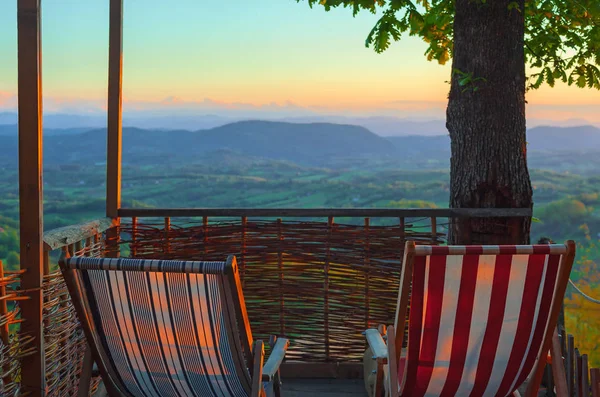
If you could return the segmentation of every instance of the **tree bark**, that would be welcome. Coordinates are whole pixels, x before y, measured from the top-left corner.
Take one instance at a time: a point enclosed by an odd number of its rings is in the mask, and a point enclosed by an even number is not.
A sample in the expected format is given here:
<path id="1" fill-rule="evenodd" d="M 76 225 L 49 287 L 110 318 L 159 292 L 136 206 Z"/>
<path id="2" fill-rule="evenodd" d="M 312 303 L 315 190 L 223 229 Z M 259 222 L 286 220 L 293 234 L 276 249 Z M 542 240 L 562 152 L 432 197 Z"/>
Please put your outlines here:
<path id="1" fill-rule="evenodd" d="M 456 13 L 454 23 L 453 72 L 447 112 L 447 126 L 451 139 L 451 173 L 450 208 L 532 208 L 532 190 L 526 156 L 525 81 L 524 42 L 524 14 L 516 9 L 509 10 L 508 5 L 515 0 L 456 0 Z M 496 218 L 492 219 L 458 219 L 453 222 L 450 232 L 449 244 L 529 244 L 531 219 L 517 218 Z M 519 9 L 524 10 L 524 0 L 518 0 Z"/>

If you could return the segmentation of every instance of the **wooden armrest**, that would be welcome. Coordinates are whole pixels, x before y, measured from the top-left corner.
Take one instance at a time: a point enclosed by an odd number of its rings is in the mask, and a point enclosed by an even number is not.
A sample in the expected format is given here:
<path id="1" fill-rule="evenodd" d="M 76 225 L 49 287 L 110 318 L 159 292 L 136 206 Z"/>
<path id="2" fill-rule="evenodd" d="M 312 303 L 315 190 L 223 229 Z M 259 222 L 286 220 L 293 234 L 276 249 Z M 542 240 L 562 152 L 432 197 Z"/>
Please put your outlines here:
<path id="1" fill-rule="evenodd" d="M 365 336 L 373 355 L 373 359 L 376 359 L 384 364 L 387 363 L 388 355 L 387 346 L 380 332 L 376 329 L 369 329 L 365 331 Z"/>
<path id="2" fill-rule="evenodd" d="M 272 348 L 271 352 L 268 359 L 263 368 L 262 375 L 262 380 L 268 382 L 272 381 L 280 366 L 285 356 L 287 350 L 289 346 L 289 339 L 285 338 L 277 338 L 275 344 Z"/>

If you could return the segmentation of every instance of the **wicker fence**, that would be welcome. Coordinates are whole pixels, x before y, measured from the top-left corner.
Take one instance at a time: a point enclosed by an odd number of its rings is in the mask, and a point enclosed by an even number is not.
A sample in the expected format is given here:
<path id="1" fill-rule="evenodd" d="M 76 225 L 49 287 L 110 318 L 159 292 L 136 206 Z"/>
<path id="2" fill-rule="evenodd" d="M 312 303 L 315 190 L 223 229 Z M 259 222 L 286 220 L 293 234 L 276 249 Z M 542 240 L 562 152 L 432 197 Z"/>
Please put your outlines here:
<path id="1" fill-rule="evenodd" d="M 422 219 L 415 223 L 404 220 L 392 226 L 372 226 L 368 217 L 361 226 L 335 223 L 331 217 L 328 222 L 267 220 L 239 220 L 210 222 L 206 219 L 171 222 L 170 217 L 161 222 L 123 222 L 121 228 L 122 245 L 128 246 L 132 257 L 192 260 L 223 260 L 230 254 L 236 255 L 241 273 L 244 293 L 253 332 L 257 338 L 268 339 L 270 334 L 288 335 L 293 341 L 286 358 L 306 362 L 356 362 L 361 360 L 364 349 L 364 339 L 360 333 L 367 328 L 393 322 L 398 291 L 399 276 L 405 239 L 410 239 L 423 244 L 437 244 L 444 241 L 445 234 L 434 232 L 437 227 L 430 219 Z"/>
<path id="2" fill-rule="evenodd" d="M 404 243 L 408 238 L 420 244 L 437 244 L 445 242 L 446 218 L 456 215 L 450 212 L 414 217 L 413 210 L 406 211 L 406 216 L 387 216 L 384 223 L 378 220 L 387 215 L 376 211 L 362 217 L 353 215 L 353 225 L 335 222 L 332 215 L 300 221 L 295 213 L 280 213 L 286 220 L 258 218 L 272 216 L 269 209 L 265 214 L 233 219 L 231 210 L 218 210 L 211 218 L 197 216 L 157 219 L 154 211 L 142 218 L 121 218 L 121 227 L 115 227 L 115 221 L 106 219 L 55 230 L 45 234 L 44 305 L 42 318 L 20 320 L 18 303 L 27 298 L 27 291 L 17 292 L 20 273 L 0 274 L 0 333 L 2 337 L 0 349 L 0 395 L 15 395 L 19 390 L 20 373 L 19 362 L 32 352 L 32 339 L 16 332 L 20 321 L 39 321 L 43 322 L 46 374 L 46 395 L 56 397 L 73 396 L 78 386 L 85 346 L 85 340 L 61 275 L 55 266 L 58 252 L 65 251 L 78 255 L 109 256 L 121 255 L 148 258 L 224 260 L 227 255 L 236 254 L 240 266 L 251 324 L 255 337 L 267 339 L 270 334 L 286 334 L 294 340 L 287 359 L 301 362 L 359 363 L 363 353 L 364 341 L 360 332 L 366 328 L 393 321 Z M 376 221 L 365 216 L 379 217 Z M 335 210 L 344 215 L 346 210 Z"/>
<path id="3" fill-rule="evenodd" d="M 44 278 L 44 299 L 43 318 L 44 326 L 47 397 L 67 397 L 76 395 L 86 347 L 85 336 L 78 320 L 62 275 L 58 269 L 50 272 Z M 101 233 L 90 238 L 60 247 L 60 251 L 69 251 L 70 255 L 84 256 L 103 257 L 105 253 L 105 240 Z M 100 379 L 95 380 L 92 391 Z"/>
<path id="4" fill-rule="evenodd" d="M 20 364 L 22 359 L 26 359 L 32 352 L 32 343 L 33 339 L 27 335 L 19 335 L 18 330 L 21 321 L 20 314 L 19 302 L 26 298 L 18 289 L 20 281 L 20 272 L 4 272 L 4 268 L 0 260 L 0 396 L 7 396 L 20 395 Z"/>

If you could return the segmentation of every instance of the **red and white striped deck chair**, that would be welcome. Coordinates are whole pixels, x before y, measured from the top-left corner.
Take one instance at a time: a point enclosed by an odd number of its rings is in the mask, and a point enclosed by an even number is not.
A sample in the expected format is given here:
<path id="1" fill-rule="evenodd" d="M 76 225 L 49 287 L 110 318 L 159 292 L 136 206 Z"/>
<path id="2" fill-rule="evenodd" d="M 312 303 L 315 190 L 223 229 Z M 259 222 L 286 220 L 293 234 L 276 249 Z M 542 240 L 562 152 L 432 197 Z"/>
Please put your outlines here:
<path id="1" fill-rule="evenodd" d="M 144 397 L 172 396 L 177 397 L 262 397 L 273 390 L 276 396 L 280 396 L 279 369 L 289 343 L 284 337 L 274 341 L 271 354 L 263 367 L 264 352 L 262 340 L 253 342 L 235 257 L 230 256 L 226 262 L 179 261 L 80 257 L 61 259 L 60 264 L 70 295 L 86 336 L 90 350 L 86 355 L 78 396 L 88 396 L 92 359 L 96 362 L 109 396 Z"/>
<path id="2" fill-rule="evenodd" d="M 417 246 L 412 242 L 406 243 L 396 315 L 395 325 L 388 328 L 387 346 L 378 330 L 371 329 L 366 332 L 367 339 L 379 366 L 374 395 L 381 396 L 384 378 L 389 396 L 510 396 L 528 380 L 526 396 L 537 396 L 558 315 L 575 255 L 575 243 L 570 241 L 563 245 L 497 246 Z M 408 331 L 408 342 L 405 355 L 401 351 L 404 333 Z M 409 305 L 410 309 L 407 325 L 405 320 Z M 384 365 L 389 375 L 383 376 Z"/>

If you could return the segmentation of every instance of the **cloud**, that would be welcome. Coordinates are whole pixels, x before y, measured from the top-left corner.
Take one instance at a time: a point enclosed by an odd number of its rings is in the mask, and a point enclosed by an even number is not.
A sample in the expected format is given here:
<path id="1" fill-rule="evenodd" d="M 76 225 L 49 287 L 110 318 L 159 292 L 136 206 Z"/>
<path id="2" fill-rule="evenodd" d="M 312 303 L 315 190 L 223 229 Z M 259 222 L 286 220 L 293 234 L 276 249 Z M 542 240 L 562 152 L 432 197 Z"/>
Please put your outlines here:
<path id="1" fill-rule="evenodd" d="M 411 119 L 416 121 L 445 119 L 447 101 L 398 100 L 367 104 L 362 103 L 334 104 L 330 106 L 319 106 L 299 104 L 291 100 L 258 104 L 243 102 L 228 102 L 210 98 L 191 100 L 175 96 L 168 96 L 161 100 L 151 101 L 124 98 L 124 113 L 125 117 L 150 116 L 214 116 L 239 119 L 248 118 L 278 118 L 301 117 L 316 118 L 323 116 L 335 115 L 349 117 L 391 117 Z M 528 125 L 550 123 L 554 125 L 591 123 L 600 124 L 600 115 L 597 111 L 598 104 L 536 104 L 530 102 L 527 106 Z M 43 104 L 45 113 L 66 113 L 80 115 L 96 115 L 105 117 L 107 104 L 105 99 L 85 99 L 69 97 L 46 97 Z M 15 111 L 17 107 L 17 95 L 9 91 L 0 91 L 0 111 Z"/>
<path id="2" fill-rule="evenodd" d="M 13 110 L 17 108 L 17 96 L 13 93 L 5 91 L 0 91 L 0 109 Z"/>

